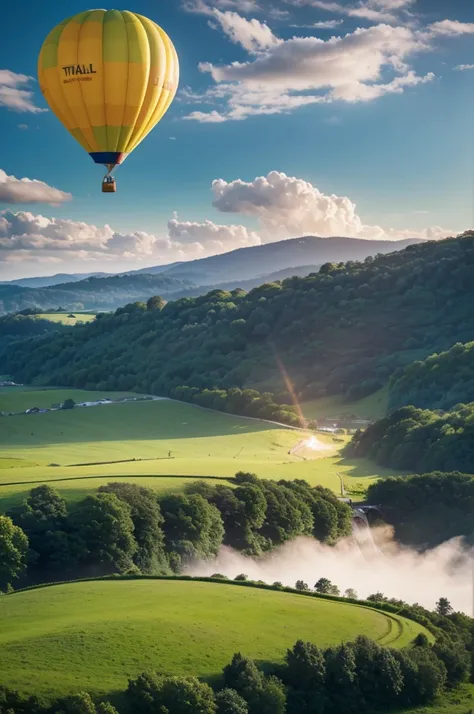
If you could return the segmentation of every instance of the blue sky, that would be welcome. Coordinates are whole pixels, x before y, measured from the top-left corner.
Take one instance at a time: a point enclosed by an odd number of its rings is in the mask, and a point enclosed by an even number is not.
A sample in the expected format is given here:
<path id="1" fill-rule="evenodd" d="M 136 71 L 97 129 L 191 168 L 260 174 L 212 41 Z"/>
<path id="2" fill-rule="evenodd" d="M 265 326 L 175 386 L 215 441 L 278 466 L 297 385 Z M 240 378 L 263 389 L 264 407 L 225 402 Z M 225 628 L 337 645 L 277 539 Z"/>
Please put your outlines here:
<path id="1" fill-rule="evenodd" d="M 102 172 L 60 124 L 44 103 L 35 80 L 37 55 L 47 32 L 65 17 L 86 9 L 83 1 L 67 0 L 61 3 L 29 0 L 8 3 L 1 13 L 5 28 L 0 54 L 0 126 L 2 136 L 0 198 L 0 279 L 67 271 L 120 270 L 192 258 L 302 234 L 359 236 L 365 238 L 438 237 L 472 227 L 474 177 L 473 173 L 474 59 L 474 11 L 465 0 L 274 0 L 131 0 L 126 8 L 150 17 L 168 32 L 178 51 L 181 71 L 180 90 L 166 117 L 117 171 L 118 194 L 105 196 L 99 191 Z M 47 185 L 19 183 L 10 177 L 35 179 Z"/>

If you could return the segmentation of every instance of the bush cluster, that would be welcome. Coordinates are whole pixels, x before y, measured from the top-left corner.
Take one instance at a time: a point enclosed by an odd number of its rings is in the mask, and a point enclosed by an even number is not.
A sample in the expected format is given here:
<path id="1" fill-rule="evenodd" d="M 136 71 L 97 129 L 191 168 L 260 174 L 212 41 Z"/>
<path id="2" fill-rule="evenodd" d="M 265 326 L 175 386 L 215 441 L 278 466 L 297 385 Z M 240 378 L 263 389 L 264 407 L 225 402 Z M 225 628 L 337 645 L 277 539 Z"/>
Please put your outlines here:
<path id="1" fill-rule="evenodd" d="M 210 485 L 204 481 L 190 483 L 185 493 L 158 496 L 152 490 L 128 483 L 110 483 L 69 510 L 65 501 L 51 486 L 43 485 L 32 489 L 24 504 L 10 510 L 7 516 L 0 516 L 0 590 L 7 590 L 15 580 L 23 584 L 119 573 L 155 574 L 177 572 L 192 559 L 207 559 L 217 555 L 219 548 L 224 544 L 246 553 L 259 554 L 300 535 L 312 536 L 330 544 L 351 531 L 351 509 L 337 499 L 331 491 L 318 487 L 313 488 L 303 481 L 264 481 L 251 474 L 238 473 L 234 479 L 236 488 Z"/>

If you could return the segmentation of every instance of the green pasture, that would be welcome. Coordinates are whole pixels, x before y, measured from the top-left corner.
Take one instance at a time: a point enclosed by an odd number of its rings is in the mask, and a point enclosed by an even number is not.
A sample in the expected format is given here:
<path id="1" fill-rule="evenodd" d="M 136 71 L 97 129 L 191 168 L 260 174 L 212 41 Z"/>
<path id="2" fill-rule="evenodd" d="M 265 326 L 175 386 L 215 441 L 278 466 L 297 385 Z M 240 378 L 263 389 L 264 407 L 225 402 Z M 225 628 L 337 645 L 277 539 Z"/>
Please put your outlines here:
<path id="1" fill-rule="evenodd" d="M 0 422 L 0 510 L 4 511 L 21 501 L 28 490 L 41 483 L 49 482 L 69 501 L 78 500 L 108 481 L 119 479 L 142 484 L 161 492 L 182 489 L 189 478 L 232 477 L 239 470 L 250 471 L 262 478 L 279 479 L 303 478 L 312 484 L 320 484 L 340 494 L 340 480 L 337 474 L 342 475 L 347 492 L 361 495 L 375 478 L 391 473 L 366 461 L 345 459 L 339 452 L 345 441 L 334 442 L 330 435 L 316 435 L 332 449 L 320 452 L 304 450 L 306 459 L 288 452 L 309 434 L 304 432 L 244 418 L 199 409 L 186 404 L 163 400 L 151 402 L 124 403 L 2 418 Z M 121 398 L 125 393 L 90 392 L 69 390 L 8 391 L 0 390 L 0 410 L 47 406 L 62 401 L 70 396 L 78 402 L 100 397 Z"/>
<path id="2" fill-rule="evenodd" d="M 429 705 L 408 709 L 398 710 L 392 714 L 472 714 L 474 711 L 474 684 L 464 684 L 450 692 L 446 692 L 433 703 Z"/>
<path id="3" fill-rule="evenodd" d="M 305 402 L 301 406 L 304 416 L 309 419 L 327 418 L 345 415 L 352 414 L 361 419 L 376 420 L 386 415 L 388 407 L 388 386 L 364 398 L 353 402 L 347 402 L 342 395 L 335 395 Z"/>
<path id="4" fill-rule="evenodd" d="M 361 633 L 383 644 L 398 648 L 408 645 L 423 628 L 412 621 L 376 610 L 355 605 L 293 594 L 225 584 L 191 581 L 155 580 L 117 581 L 72 583 L 16 593 L 0 598 L 0 664 L 3 685 L 21 690 L 55 696 L 82 690 L 97 694 L 110 694 L 125 689 L 128 679 L 145 670 L 158 669 L 163 673 L 211 678 L 219 674 L 237 650 L 259 662 L 283 660 L 287 648 L 300 638 L 325 646 L 351 640 Z"/>
<path id="5" fill-rule="evenodd" d="M 140 396 L 134 393 L 122 392 L 94 391 L 69 389 L 42 388 L 25 386 L 19 387 L 0 387 L 0 412 L 12 412 L 16 413 L 23 412 L 32 407 L 45 408 L 50 408 L 54 404 L 60 404 L 69 398 L 77 402 L 82 402 L 98 400 L 102 398 L 108 398 L 112 400 L 122 399 L 126 397 L 130 398 Z"/>
<path id="6" fill-rule="evenodd" d="M 66 325 L 73 326 L 77 324 L 92 322 L 97 318 L 95 314 L 77 312 L 71 311 L 72 312 L 58 313 L 42 313 L 35 316 L 36 318 L 50 321 L 56 323 L 60 323 Z M 74 317 L 69 317 L 69 315 L 74 315 Z"/>

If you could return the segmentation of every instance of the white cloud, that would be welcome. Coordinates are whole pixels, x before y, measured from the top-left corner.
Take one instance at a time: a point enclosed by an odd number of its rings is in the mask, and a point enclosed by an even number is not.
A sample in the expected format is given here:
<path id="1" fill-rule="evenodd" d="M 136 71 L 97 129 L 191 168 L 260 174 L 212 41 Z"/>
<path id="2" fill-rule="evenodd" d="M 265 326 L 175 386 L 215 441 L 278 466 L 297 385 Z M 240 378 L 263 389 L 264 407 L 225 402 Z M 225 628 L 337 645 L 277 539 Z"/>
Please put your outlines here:
<path id="1" fill-rule="evenodd" d="M 455 20 L 451 20 L 445 19 L 445 20 L 433 23 L 428 26 L 428 31 L 436 35 L 456 36 L 466 34 L 474 34 L 474 23 L 465 23 Z"/>
<path id="2" fill-rule="evenodd" d="M 18 128 L 22 130 L 26 130 L 28 129 L 28 125 L 26 124 L 20 123 L 22 124 L 18 124 Z"/>
<path id="3" fill-rule="evenodd" d="M 470 70 L 474 69 L 474 64 L 462 64 L 455 67 L 454 68 L 455 70 L 462 71 Z"/>
<path id="4" fill-rule="evenodd" d="M 241 225 L 218 225 L 209 220 L 202 222 L 179 221 L 175 216 L 168 224 L 168 235 L 171 240 L 183 246 L 200 246 L 204 252 L 221 253 L 238 248 L 261 245 L 261 238 L 254 232 Z"/>
<path id="5" fill-rule="evenodd" d="M 223 12 L 215 8 L 213 13 L 213 17 L 219 24 L 222 30 L 235 44 L 239 44 L 250 53 L 255 53 L 279 44 L 281 41 L 273 33 L 267 24 L 261 22 L 256 19 L 252 19 L 248 20 L 237 13 L 229 11 Z"/>
<path id="6" fill-rule="evenodd" d="M 52 205 L 57 205 L 71 199 L 71 194 L 52 187 L 47 184 L 39 180 L 26 178 L 18 179 L 16 177 L 7 175 L 6 172 L 0 169 L 0 203 L 18 204 L 31 203 L 46 203 Z"/>
<path id="7" fill-rule="evenodd" d="M 365 224 L 357 212 L 355 203 L 347 197 L 324 194 L 309 182 L 273 170 L 266 176 L 262 176 L 249 183 L 239 179 L 229 183 L 221 179 L 215 180 L 212 185 L 214 197 L 213 206 L 222 213 L 235 213 L 256 218 L 261 226 L 260 235 L 264 242 L 305 235 L 358 237 L 366 239 L 441 238 L 456 233 L 437 226 L 421 230 L 398 230 Z"/>
<path id="8" fill-rule="evenodd" d="M 82 260 L 101 263 L 105 261 L 116 263 L 132 260 L 162 263 L 196 258 L 226 252 L 237 248 L 259 245 L 262 241 L 257 234 L 240 225 L 218 225 L 209 220 L 201 223 L 178 220 L 177 216 L 169 221 L 167 232 L 161 237 L 142 231 L 119 233 L 108 225 L 99 226 L 69 219 L 51 218 L 26 212 L 2 211 L 0 215 L 0 262 L 15 262 L 32 263 L 37 261 L 61 263 Z"/>
<path id="9" fill-rule="evenodd" d="M 5 69 L 0 69 L 0 105 L 14 111 L 30 113 L 38 113 L 47 111 L 47 109 L 40 108 L 35 105 L 33 97 L 33 91 L 29 88 L 30 83 L 35 81 L 33 77 L 21 74 Z"/>
<path id="10" fill-rule="evenodd" d="M 209 63 L 201 63 L 200 70 L 211 75 L 216 85 L 193 99 L 206 103 L 224 102 L 224 106 L 209 113 L 201 110 L 189 114 L 185 119 L 206 122 L 246 119 L 250 115 L 283 113 L 305 105 L 338 100 L 347 102 L 370 101 L 389 93 L 400 93 L 407 87 L 430 81 L 435 77 L 432 73 L 419 77 L 408 65 L 406 60 L 416 52 L 431 49 L 427 35 L 404 27 L 395 27 L 385 24 L 357 30 L 346 35 L 325 40 L 315 37 L 297 37 L 272 45 L 247 62 L 236 62 L 220 66 Z"/>
<path id="11" fill-rule="evenodd" d="M 210 15 L 214 14 L 215 9 L 222 10 L 229 10 L 239 12 L 246 14 L 260 12 L 260 8 L 256 0 L 183 0 L 182 5 L 183 9 L 189 12 L 197 14 Z"/>
<path id="12" fill-rule="evenodd" d="M 320 29 L 334 29 L 345 22 L 341 19 L 336 20 L 332 20 L 322 21 L 315 22 L 311 24 L 301 25 L 291 25 L 292 28 L 297 28 Z"/>
<path id="13" fill-rule="evenodd" d="M 237 249 L 304 235 L 314 235 L 323 237 L 342 236 L 370 239 L 384 239 L 397 240 L 406 238 L 437 239 L 458 233 L 435 225 L 422 230 L 401 230 L 366 224 L 357 212 L 356 204 L 348 197 L 324 193 L 308 181 L 273 171 L 248 183 L 239 179 L 229 182 L 219 178 L 212 183 L 213 207 L 222 214 L 232 213 L 253 219 L 259 226 L 253 230 L 238 223 L 222 224 L 209 220 L 198 222 L 180 220 L 175 213 L 161 236 L 143 231 L 120 232 L 107 225 L 99 226 L 69 219 L 51 218 L 22 211 L 15 213 L 8 211 L 0 212 L 0 263 L 15 263 L 21 266 L 22 273 L 38 274 L 38 263 L 54 263 L 68 269 L 82 270 L 85 261 L 93 268 L 121 271 L 142 265 L 161 264 L 204 257 Z"/>
<path id="14" fill-rule="evenodd" d="M 305 5 L 355 18 L 376 22 L 389 23 L 393 23 L 397 21 L 400 11 L 404 11 L 405 14 L 409 6 L 413 5 L 416 0 L 367 0 L 348 5 L 329 0 L 296 0 L 296 3 L 301 6 Z"/>

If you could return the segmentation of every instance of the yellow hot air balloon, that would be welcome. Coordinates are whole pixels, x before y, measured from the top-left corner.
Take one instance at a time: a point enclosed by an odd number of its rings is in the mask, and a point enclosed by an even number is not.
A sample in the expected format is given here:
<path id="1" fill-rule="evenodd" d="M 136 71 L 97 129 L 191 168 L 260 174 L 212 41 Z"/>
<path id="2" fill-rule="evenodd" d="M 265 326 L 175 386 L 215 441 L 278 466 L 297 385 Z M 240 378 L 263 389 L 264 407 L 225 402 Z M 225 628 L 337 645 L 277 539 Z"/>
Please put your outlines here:
<path id="1" fill-rule="evenodd" d="M 39 84 L 45 99 L 53 112 L 96 163 L 105 165 L 108 170 L 102 185 L 103 192 L 115 192 L 115 182 L 110 174 L 116 165 L 120 165 L 163 117 L 175 96 L 179 79 L 179 61 L 173 44 L 163 29 L 146 17 L 129 11 L 105 10 L 99 9 L 82 12 L 63 21 L 48 34 L 41 48 L 38 63 Z"/>

